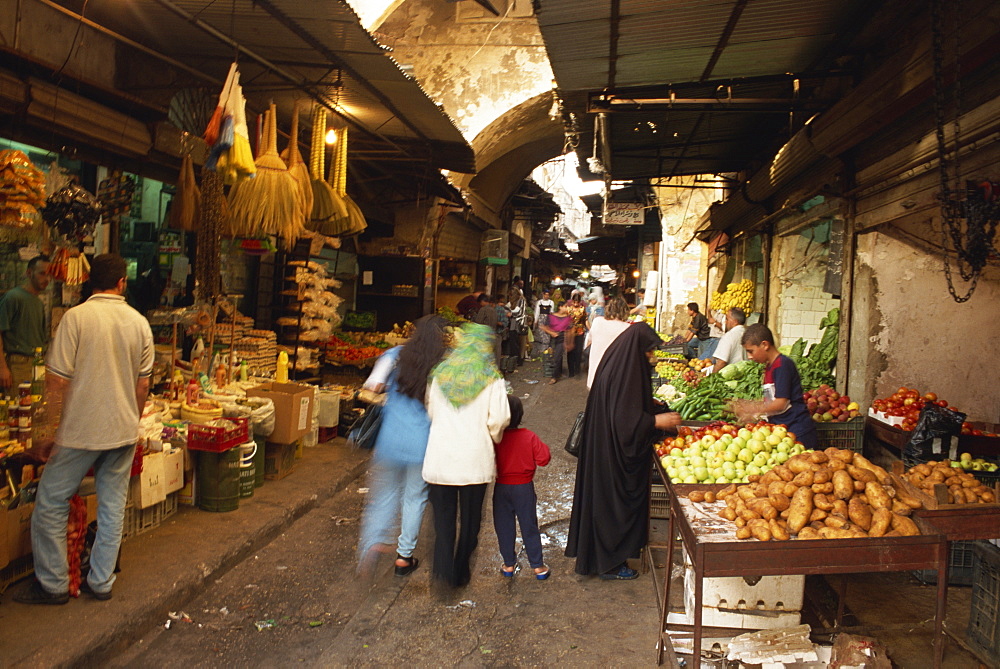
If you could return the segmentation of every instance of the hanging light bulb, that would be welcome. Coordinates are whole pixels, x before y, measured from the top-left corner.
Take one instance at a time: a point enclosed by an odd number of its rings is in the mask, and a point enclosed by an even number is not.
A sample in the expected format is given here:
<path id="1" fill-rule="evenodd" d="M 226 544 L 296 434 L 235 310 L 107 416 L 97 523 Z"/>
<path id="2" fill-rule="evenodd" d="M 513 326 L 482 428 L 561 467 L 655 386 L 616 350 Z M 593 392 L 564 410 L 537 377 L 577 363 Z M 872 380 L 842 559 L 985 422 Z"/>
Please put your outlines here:
<path id="1" fill-rule="evenodd" d="M 336 143 L 337 139 L 337 133 L 335 128 L 329 128 L 325 136 L 325 143 L 328 145 L 332 145 Z"/>

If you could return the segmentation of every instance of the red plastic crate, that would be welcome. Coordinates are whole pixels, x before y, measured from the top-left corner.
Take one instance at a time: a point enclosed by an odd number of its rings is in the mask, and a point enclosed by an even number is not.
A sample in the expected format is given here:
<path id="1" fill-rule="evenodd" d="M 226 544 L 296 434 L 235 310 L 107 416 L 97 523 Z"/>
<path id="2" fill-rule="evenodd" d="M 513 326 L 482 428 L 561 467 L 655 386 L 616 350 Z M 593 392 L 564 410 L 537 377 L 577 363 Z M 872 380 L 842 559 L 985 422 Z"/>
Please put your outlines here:
<path id="1" fill-rule="evenodd" d="M 188 425 L 188 449 L 212 452 L 222 452 L 249 441 L 248 420 L 244 418 L 230 418 L 222 420 L 232 421 L 235 425 L 231 428 L 220 427 L 208 425 L 192 424 Z"/>

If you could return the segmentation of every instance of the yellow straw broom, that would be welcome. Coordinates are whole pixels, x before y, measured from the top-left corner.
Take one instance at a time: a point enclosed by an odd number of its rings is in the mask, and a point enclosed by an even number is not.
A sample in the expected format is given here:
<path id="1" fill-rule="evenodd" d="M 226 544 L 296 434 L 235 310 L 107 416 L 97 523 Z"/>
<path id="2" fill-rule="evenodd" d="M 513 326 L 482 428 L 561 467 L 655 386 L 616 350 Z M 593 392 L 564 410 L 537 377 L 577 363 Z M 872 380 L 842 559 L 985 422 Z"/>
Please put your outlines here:
<path id="1" fill-rule="evenodd" d="M 329 182 L 324 180 L 326 148 L 325 142 L 327 110 L 318 104 L 314 106 L 312 117 L 312 132 L 310 150 L 310 170 L 312 179 L 311 184 L 314 198 L 312 212 L 307 227 L 326 236 L 335 236 L 338 222 L 348 217 L 346 205 Z"/>
<path id="2" fill-rule="evenodd" d="M 360 208 L 347 193 L 346 187 L 347 167 L 348 127 L 343 127 L 337 131 L 337 141 L 335 149 L 335 158 L 331 166 L 331 180 L 334 190 L 343 200 L 347 207 L 348 217 L 341 225 L 340 235 L 348 235 L 359 234 L 367 228 L 367 222 Z"/>
<path id="3" fill-rule="evenodd" d="M 302 199 L 297 183 L 278 154 L 276 148 L 276 107 L 271 104 L 265 123 L 264 146 L 256 161 L 257 174 L 254 179 L 245 179 L 235 184 L 229 194 L 231 232 L 236 236 L 253 237 L 273 234 L 281 237 L 289 244 L 293 244 L 302 230 Z"/>
<path id="4" fill-rule="evenodd" d="M 313 209 L 313 202 L 314 198 L 309 170 L 302 158 L 298 144 L 298 135 L 300 104 L 296 101 L 293 112 L 288 149 L 287 148 L 288 157 L 287 161 L 289 173 L 296 179 L 301 195 L 303 208 L 302 213 L 303 229 L 306 221 L 310 219 Z"/>

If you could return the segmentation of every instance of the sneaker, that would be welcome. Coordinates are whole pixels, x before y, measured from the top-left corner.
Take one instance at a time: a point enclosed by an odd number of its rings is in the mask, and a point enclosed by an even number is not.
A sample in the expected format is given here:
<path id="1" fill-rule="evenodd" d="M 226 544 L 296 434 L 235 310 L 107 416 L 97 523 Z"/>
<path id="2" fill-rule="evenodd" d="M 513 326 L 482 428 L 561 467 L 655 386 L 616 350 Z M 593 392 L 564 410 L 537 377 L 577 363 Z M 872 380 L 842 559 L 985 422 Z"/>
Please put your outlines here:
<path id="1" fill-rule="evenodd" d="M 602 580 L 632 580 L 637 578 L 640 573 L 636 570 L 632 569 L 627 566 L 627 564 L 620 565 L 620 567 L 599 575 Z"/>
<path id="2" fill-rule="evenodd" d="M 40 604 L 59 605 L 66 604 L 69 600 L 69 594 L 66 592 L 60 594 L 50 593 L 43 588 L 40 582 L 36 578 L 28 589 L 15 597 L 15 601 L 24 604 Z"/>
<path id="3" fill-rule="evenodd" d="M 83 580 L 80 587 L 80 592 L 87 594 L 99 601 L 106 601 L 112 599 L 112 593 L 110 590 L 107 592 L 98 592 L 92 589 L 87 580 Z"/>

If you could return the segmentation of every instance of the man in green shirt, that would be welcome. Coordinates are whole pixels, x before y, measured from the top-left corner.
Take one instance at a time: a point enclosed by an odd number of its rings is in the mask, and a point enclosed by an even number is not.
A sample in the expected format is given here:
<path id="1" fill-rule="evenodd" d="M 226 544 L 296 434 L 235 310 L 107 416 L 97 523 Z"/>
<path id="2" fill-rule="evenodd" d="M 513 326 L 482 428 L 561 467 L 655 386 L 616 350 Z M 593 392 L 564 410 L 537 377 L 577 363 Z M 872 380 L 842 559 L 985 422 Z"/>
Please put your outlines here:
<path id="1" fill-rule="evenodd" d="M 49 265 L 48 258 L 42 254 L 29 261 L 24 285 L 9 290 L 0 300 L 0 335 L 4 356 L 0 357 L 0 386 L 14 391 L 20 383 L 32 381 L 32 362 L 36 346 L 45 349 L 48 339 L 45 328 L 44 305 L 38 296 L 47 288 L 50 278 L 47 272 Z"/>

